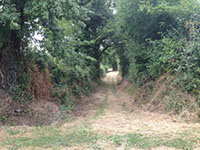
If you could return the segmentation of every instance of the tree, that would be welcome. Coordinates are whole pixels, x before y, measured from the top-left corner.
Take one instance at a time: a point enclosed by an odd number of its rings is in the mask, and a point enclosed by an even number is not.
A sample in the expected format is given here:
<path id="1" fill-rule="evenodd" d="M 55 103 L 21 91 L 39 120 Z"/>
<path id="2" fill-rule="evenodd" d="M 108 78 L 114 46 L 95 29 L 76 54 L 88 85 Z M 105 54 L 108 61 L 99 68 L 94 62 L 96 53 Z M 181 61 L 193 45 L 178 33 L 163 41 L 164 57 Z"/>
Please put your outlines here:
<path id="1" fill-rule="evenodd" d="M 57 24 L 59 19 L 63 17 L 67 19 L 74 18 L 78 16 L 79 7 L 76 1 L 70 2 L 66 0 L 61 1 L 59 0 L 48 0 L 44 1 L 40 0 L 32 0 L 28 1 L 24 0 L 2 0 L 0 3 L 0 50 L 0 64 L 1 62 L 0 71 L 1 72 L 0 83 L 1 87 L 4 87 L 8 89 L 13 85 L 20 81 L 21 76 L 18 70 L 21 69 L 21 72 L 27 72 L 28 60 L 26 60 L 26 52 L 29 45 L 31 41 L 35 41 L 38 40 L 33 37 L 35 33 L 39 34 L 44 37 L 40 42 L 42 43 L 49 38 L 53 38 L 53 42 L 49 45 L 44 46 L 48 47 L 47 51 L 53 55 L 54 50 L 58 49 L 60 51 L 58 42 L 62 40 L 62 38 Z M 63 52 L 58 52 L 58 54 Z"/>
<path id="2" fill-rule="evenodd" d="M 123 55 L 129 62 L 122 64 L 122 68 L 124 68 L 129 64 L 127 75 L 128 74 L 132 80 L 141 85 L 150 80 L 157 78 L 161 75 L 166 72 L 181 73 L 180 69 L 182 65 L 186 68 L 190 69 L 184 65 L 189 58 L 190 57 L 185 57 L 187 49 L 192 49 L 185 45 L 189 45 L 192 33 L 190 29 L 194 27 L 188 26 L 191 22 L 191 16 L 197 16 L 193 18 L 197 19 L 198 13 L 199 2 L 195 0 L 191 0 L 187 1 L 183 0 L 174 1 L 168 0 L 155 0 L 153 1 L 149 0 L 145 1 L 133 0 L 118 0 L 117 3 L 117 14 L 115 18 L 116 20 L 116 31 L 121 37 L 121 43 L 124 43 L 124 50 L 121 54 L 121 63 L 124 59 Z M 188 72 L 186 84 L 190 80 L 191 82 L 190 76 L 195 72 L 194 70 Z M 195 32 L 198 33 L 196 25 L 199 24 L 195 21 L 192 21 L 195 25 Z M 195 50 L 192 54 L 196 53 L 195 56 L 199 57 Z M 193 63 L 196 65 L 193 65 L 197 67 L 197 63 Z"/>
<path id="3" fill-rule="evenodd" d="M 86 54 L 96 59 L 96 61 L 93 68 L 93 78 L 101 79 L 100 78 L 100 63 L 102 54 L 110 47 L 112 43 L 111 38 L 112 34 L 113 35 L 112 31 L 109 31 L 108 28 L 109 19 L 110 21 L 113 17 L 113 15 L 109 7 L 110 7 L 109 1 L 105 0 L 92 0 L 87 4 L 91 13 L 88 14 L 89 20 L 84 21 L 85 25 L 86 25 L 83 31 L 83 36 L 81 39 L 81 41 L 88 41 L 84 44 L 82 45 Z"/>

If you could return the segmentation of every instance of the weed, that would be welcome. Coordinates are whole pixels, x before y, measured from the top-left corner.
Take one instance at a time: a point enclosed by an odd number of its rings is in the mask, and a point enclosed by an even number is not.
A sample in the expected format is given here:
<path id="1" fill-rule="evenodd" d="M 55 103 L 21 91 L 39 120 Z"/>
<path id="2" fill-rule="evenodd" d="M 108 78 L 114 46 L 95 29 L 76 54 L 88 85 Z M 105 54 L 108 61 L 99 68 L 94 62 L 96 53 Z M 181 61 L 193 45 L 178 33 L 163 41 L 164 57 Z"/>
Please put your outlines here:
<path id="1" fill-rule="evenodd" d="M 90 150 L 100 150 L 101 149 L 99 144 L 94 144 L 90 147 L 93 148 Z"/>
<path id="2" fill-rule="evenodd" d="M 43 123 L 41 122 L 37 122 L 36 125 L 36 127 L 42 127 L 43 125 Z"/>
<path id="3" fill-rule="evenodd" d="M 16 135 L 24 133 L 25 132 L 23 132 L 16 128 L 17 129 L 9 128 L 5 131 L 7 131 L 9 135 Z"/>
<path id="4" fill-rule="evenodd" d="M 116 146 L 121 146 L 124 141 L 123 137 L 118 135 L 114 135 L 109 137 L 108 136 L 108 140 L 113 141 Z"/>
<path id="5" fill-rule="evenodd" d="M 176 97 L 178 96 L 172 95 L 167 97 L 166 96 L 166 101 L 167 99 L 168 103 L 165 109 L 168 111 L 173 111 L 177 114 L 180 114 L 178 113 L 182 112 L 183 108 L 183 104 L 184 105 L 182 101 L 178 98 Z"/>
<path id="6" fill-rule="evenodd" d="M 13 87 L 12 87 L 9 92 L 9 93 L 12 97 L 13 99 L 24 104 L 28 104 L 29 102 L 32 98 L 32 94 L 30 92 L 26 91 L 24 91 L 21 87 L 21 85 L 17 85 Z"/>
<path id="7" fill-rule="evenodd" d="M 3 115 L 1 118 L 1 121 L 5 123 L 6 122 L 8 121 L 8 116 L 7 115 Z"/>
<path id="8" fill-rule="evenodd" d="M 60 110 L 65 112 L 69 112 L 73 110 L 75 106 L 74 102 L 73 101 L 69 101 L 67 105 L 60 105 Z"/>

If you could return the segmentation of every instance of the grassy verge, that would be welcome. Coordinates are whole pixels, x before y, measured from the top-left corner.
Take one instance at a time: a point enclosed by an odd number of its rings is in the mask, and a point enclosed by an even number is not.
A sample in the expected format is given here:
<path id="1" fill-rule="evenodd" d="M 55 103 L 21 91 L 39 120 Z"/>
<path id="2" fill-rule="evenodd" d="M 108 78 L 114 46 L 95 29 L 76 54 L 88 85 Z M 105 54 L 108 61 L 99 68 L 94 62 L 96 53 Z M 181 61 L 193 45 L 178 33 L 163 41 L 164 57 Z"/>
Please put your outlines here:
<path id="1" fill-rule="evenodd" d="M 74 146 L 85 147 L 89 149 L 98 149 L 104 143 L 109 143 L 114 144 L 113 149 L 115 149 L 120 146 L 125 145 L 126 149 L 136 148 L 145 149 L 150 149 L 158 147 L 166 147 L 185 150 L 191 150 L 197 147 L 200 142 L 200 138 L 189 135 L 193 134 L 189 132 L 185 133 L 178 133 L 174 136 L 155 135 L 149 136 L 144 135 L 139 133 L 130 133 L 123 135 L 113 135 L 109 136 L 101 135 L 95 132 L 93 132 L 91 128 L 87 126 L 83 126 L 79 127 L 72 127 L 67 130 L 64 134 L 59 128 L 47 127 L 35 127 L 29 130 L 22 130 L 17 128 L 9 128 L 7 131 L 7 138 L 6 136 L 1 144 L 1 147 L 5 147 L 11 150 L 17 150 L 22 148 L 25 149 L 29 147 L 35 148 L 41 147 L 39 148 L 45 149 L 49 148 L 54 149 L 58 149 L 61 147 L 70 147 Z"/>
<path id="2" fill-rule="evenodd" d="M 125 144 L 127 149 L 136 147 L 138 148 L 147 149 L 159 147 L 163 146 L 177 149 L 190 150 L 194 149 L 200 141 L 200 138 L 193 138 L 181 137 L 171 138 L 173 137 L 164 138 L 156 136 L 146 136 L 139 133 L 135 133 L 131 134 L 127 134 L 122 136 L 116 135 L 111 136 L 107 138 L 108 140 L 113 142 L 117 148 L 123 144 Z"/>
<path id="3" fill-rule="evenodd" d="M 23 135 L 17 136 L 22 133 L 19 133 L 15 131 L 17 130 L 9 131 L 9 135 L 5 138 L 1 144 L 4 147 L 8 147 L 8 149 L 16 149 L 31 147 L 51 148 L 57 149 L 62 146 L 67 147 L 69 147 L 73 145 L 77 145 L 88 144 L 92 145 L 96 143 L 96 141 L 101 137 L 96 133 L 92 132 L 89 127 L 83 126 L 78 128 L 76 127 L 69 128 L 69 130 L 65 133 L 61 132 L 59 129 L 50 127 L 38 127 L 31 130 L 28 135 Z M 10 136 L 13 135 L 13 132 L 15 136 Z"/>

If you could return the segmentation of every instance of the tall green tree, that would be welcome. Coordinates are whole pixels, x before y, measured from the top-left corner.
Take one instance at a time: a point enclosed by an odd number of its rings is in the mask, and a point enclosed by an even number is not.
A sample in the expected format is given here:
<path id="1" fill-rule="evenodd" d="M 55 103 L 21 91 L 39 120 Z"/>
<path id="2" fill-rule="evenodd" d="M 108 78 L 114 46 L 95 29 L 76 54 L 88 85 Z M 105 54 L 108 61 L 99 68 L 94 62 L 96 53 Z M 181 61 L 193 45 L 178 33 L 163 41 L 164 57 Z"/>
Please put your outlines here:
<path id="1" fill-rule="evenodd" d="M 108 48 L 112 44 L 111 37 L 113 35 L 112 30 L 109 30 L 109 22 L 113 17 L 112 10 L 111 12 L 110 6 L 111 8 L 111 4 L 109 1 L 105 0 L 91 0 L 87 5 L 87 6 L 90 11 L 88 15 L 89 19 L 89 20 L 84 21 L 85 25 L 86 25 L 83 31 L 83 35 L 81 39 L 81 41 L 87 41 L 82 45 L 85 53 L 94 58 L 95 58 L 96 62 L 91 66 L 93 66 L 92 73 L 93 78 L 100 78 L 100 63 L 102 55 Z"/>
<path id="2" fill-rule="evenodd" d="M 77 18 L 80 14 L 80 10 L 78 5 L 76 1 L 58 0 L 48 0 L 44 1 L 40 0 L 32 0 L 28 1 L 24 0 L 2 0 L 0 3 L 0 64 L 1 62 L 0 69 L 0 87 L 10 88 L 14 84 L 19 81 L 21 76 L 18 70 L 21 69 L 21 72 L 27 72 L 27 69 L 26 65 L 29 64 L 27 60 L 25 62 L 27 49 L 29 46 L 30 42 L 38 39 L 33 37 L 36 32 L 44 38 L 39 42 L 43 43 L 49 38 L 53 38 L 53 42 L 48 45 L 43 46 L 43 48 L 47 48 L 43 51 L 47 51 L 52 54 L 55 54 L 57 48 L 57 55 L 62 54 L 64 50 L 60 48 L 59 41 L 60 43 L 62 39 L 58 26 L 58 21 L 63 17 L 67 19 Z"/>
<path id="3" fill-rule="evenodd" d="M 128 73 L 132 80 L 141 85 L 150 80 L 152 80 L 167 72 L 174 74 L 185 74 L 184 78 L 180 79 L 179 83 L 186 83 L 183 85 L 189 85 L 193 87 L 193 88 L 198 85 L 197 71 L 198 65 L 197 61 L 199 57 L 198 50 L 194 43 L 196 43 L 198 38 L 193 36 L 198 32 L 199 20 L 198 22 L 199 6 L 199 2 L 196 0 L 191 0 L 187 1 L 183 0 L 174 1 L 168 0 L 155 0 L 153 1 L 149 0 L 145 1 L 133 0 L 118 0 L 117 3 L 116 28 L 116 32 L 121 36 L 122 43 L 124 43 L 124 52 L 120 55 L 125 57 L 129 62 Z M 192 65 L 195 69 L 192 71 L 190 67 L 192 61 Z M 126 67 L 126 64 L 122 64 L 121 68 Z M 193 58 L 196 61 L 189 60 L 189 58 Z M 194 79 L 196 83 L 192 86 Z M 121 57 L 121 62 L 125 58 Z M 192 47 L 191 40 L 194 45 Z M 188 51 L 191 51 L 190 55 Z"/>

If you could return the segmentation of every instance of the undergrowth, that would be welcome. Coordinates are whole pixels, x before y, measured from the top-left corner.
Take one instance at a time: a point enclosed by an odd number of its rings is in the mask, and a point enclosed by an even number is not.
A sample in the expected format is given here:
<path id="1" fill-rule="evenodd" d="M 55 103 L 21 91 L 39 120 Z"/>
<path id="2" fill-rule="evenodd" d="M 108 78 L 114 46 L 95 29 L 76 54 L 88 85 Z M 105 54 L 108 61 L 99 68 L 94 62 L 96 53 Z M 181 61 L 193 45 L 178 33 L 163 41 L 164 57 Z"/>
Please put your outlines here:
<path id="1" fill-rule="evenodd" d="M 193 121 L 199 121 L 200 117 L 199 115 L 200 109 L 197 99 L 195 96 L 193 96 L 186 91 L 181 88 L 176 87 L 173 83 L 173 77 L 168 75 L 163 75 L 158 79 L 154 81 L 147 82 L 147 83 L 140 87 L 139 87 L 135 84 L 133 84 L 127 89 L 128 93 L 134 95 L 136 100 L 135 102 L 139 105 L 141 105 L 150 109 L 148 110 L 157 111 L 163 111 L 167 113 L 176 115 L 180 115 L 183 119 Z"/>

